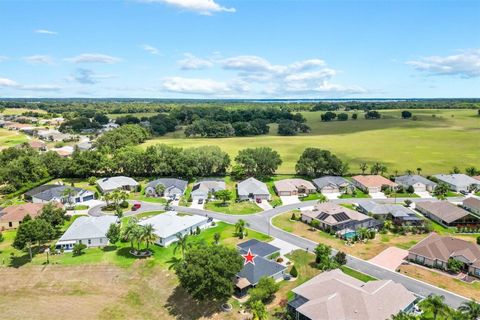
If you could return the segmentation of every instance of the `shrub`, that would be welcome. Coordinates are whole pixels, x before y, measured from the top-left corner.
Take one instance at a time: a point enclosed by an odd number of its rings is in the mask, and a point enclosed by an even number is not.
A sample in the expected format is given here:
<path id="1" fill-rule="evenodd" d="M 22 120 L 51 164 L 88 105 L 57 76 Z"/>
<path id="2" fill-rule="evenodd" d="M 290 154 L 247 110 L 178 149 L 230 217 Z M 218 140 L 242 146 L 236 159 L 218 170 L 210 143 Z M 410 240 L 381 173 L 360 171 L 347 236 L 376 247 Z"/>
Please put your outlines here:
<path id="1" fill-rule="evenodd" d="M 410 206 L 412 203 L 412 201 L 408 199 L 404 201 L 407 207 L 411 207 Z"/>
<path id="2" fill-rule="evenodd" d="M 296 220 L 297 219 L 295 214 L 293 211 L 291 218 L 291 220 Z"/>
<path id="3" fill-rule="evenodd" d="M 84 253 L 83 251 L 88 247 L 84 244 L 82 243 L 78 243 L 74 245 L 73 250 L 73 256 L 79 256 L 83 254 Z"/>
<path id="4" fill-rule="evenodd" d="M 120 204 L 120 207 L 124 209 L 128 208 L 129 204 L 125 199 L 124 202 L 123 200 Z"/>
<path id="5" fill-rule="evenodd" d="M 411 194 L 413 194 L 415 191 L 413 186 L 411 185 L 407 188 L 407 192 Z"/>
<path id="6" fill-rule="evenodd" d="M 374 239 L 376 234 L 375 230 L 370 230 L 368 233 L 368 238 L 370 239 Z"/>
<path id="7" fill-rule="evenodd" d="M 291 270 L 290 271 L 290 275 L 295 278 L 298 277 L 298 272 L 295 266 L 296 265 L 292 266 Z"/>
<path id="8" fill-rule="evenodd" d="M 276 262 L 281 263 L 285 260 L 281 257 L 278 257 L 276 260 Z"/>
<path id="9" fill-rule="evenodd" d="M 479 244 L 480 246 L 480 236 L 477 236 L 476 240 L 477 244 Z"/>
<path id="10" fill-rule="evenodd" d="M 334 258 L 335 261 L 340 265 L 345 265 L 347 263 L 346 254 L 344 252 L 340 251 L 338 251 Z"/>
<path id="11" fill-rule="evenodd" d="M 196 231 L 196 235 L 200 235 L 201 231 L 200 227 L 198 226 L 197 225 Z"/>
<path id="12" fill-rule="evenodd" d="M 455 259 L 451 258 L 449 258 L 447 264 L 447 269 L 452 272 L 455 273 L 461 272 L 460 271 L 463 265 L 463 263 Z"/>
<path id="13" fill-rule="evenodd" d="M 89 177 L 87 181 L 89 185 L 93 185 L 92 186 L 96 184 L 96 182 L 97 178 L 92 176 L 93 177 Z"/>
<path id="14" fill-rule="evenodd" d="M 4 241 L 4 237 L 1 231 L 0 234 L 0 242 L 3 242 Z"/>

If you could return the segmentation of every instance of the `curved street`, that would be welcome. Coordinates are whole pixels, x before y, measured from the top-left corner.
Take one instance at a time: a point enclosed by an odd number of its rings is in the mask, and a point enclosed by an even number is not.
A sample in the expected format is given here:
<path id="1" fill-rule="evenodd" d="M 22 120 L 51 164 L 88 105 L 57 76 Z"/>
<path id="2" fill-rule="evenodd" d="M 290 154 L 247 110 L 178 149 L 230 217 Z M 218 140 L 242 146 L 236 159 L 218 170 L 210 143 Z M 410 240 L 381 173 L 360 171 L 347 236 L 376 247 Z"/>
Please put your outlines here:
<path id="1" fill-rule="evenodd" d="M 317 243 L 282 230 L 272 225 L 271 220 L 274 216 L 296 209 L 312 206 L 318 201 L 314 200 L 281 206 L 255 214 L 245 215 L 231 215 L 195 208 L 180 206 L 172 206 L 172 209 L 179 212 L 211 217 L 218 220 L 234 224 L 240 219 L 245 220 L 251 229 L 267 234 L 310 252 L 316 247 Z M 403 285 L 408 289 L 421 297 L 425 297 L 431 294 L 444 295 L 446 303 L 452 307 L 456 308 L 463 302 L 469 299 L 399 273 L 389 270 L 365 260 L 348 255 L 347 258 L 347 266 L 376 278 L 384 280 L 392 280 Z M 160 204 L 140 201 L 133 201 L 141 204 L 141 208 L 136 211 L 129 211 L 125 213 L 125 216 L 135 215 L 144 212 L 164 210 L 164 205 Z M 407 199 L 400 198 L 396 199 L 339 199 L 330 201 L 337 203 L 359 203 L 363 201 L 376 201 L 384 203 L 402 203 Z M 101 205 L 89 209 L 89 215 L 98 216 L 105 214 L 101 211 Z M 429 199 L 414 198 L 409 200 L 413 202 L 425 201 Z M 447 199 L 454 202 L 460 201 L 464 198 L 457 197 Z"/>

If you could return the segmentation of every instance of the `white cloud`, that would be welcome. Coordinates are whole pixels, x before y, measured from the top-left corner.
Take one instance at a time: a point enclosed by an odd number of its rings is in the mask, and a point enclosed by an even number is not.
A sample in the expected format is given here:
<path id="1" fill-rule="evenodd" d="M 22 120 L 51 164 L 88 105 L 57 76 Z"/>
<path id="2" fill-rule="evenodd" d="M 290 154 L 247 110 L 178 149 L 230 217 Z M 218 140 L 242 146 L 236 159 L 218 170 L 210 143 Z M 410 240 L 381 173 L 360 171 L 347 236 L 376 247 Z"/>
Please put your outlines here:
<path id="1" fill-rule="evenodd" d="M 144 44 L 143 46 L 142 44 L 142 49 L 149 53 L 154 55 L 158 55 L 160 53 L 158 49 L 157 48 L 150 45 Z"/>
<path id="2" fill-rule="evenodd" d="M 471 78 L 480 76 L 480 49 L 470 49 L 468 50 L 463 50 L 458 54 L 447 56 L 434 56 L 424 57 L 417 60 L 407 61 L 406 63 L 414 67 L 416 70 L 424 72 L 431 75 L 452 75 L 459 76 L 463 78 Z"/>
<path id="3" fill-rule="evenodd" d="M 8 58 L 10 57 L 5 56 L 0 56 L 0 62 L 2 62 L 10 59 Z"/>
<path id="4" fill-rule="evenodd" d="M 53 64 L 53 58 L 47 55 L 31 55 L 33 56 L 23 57 L 22 60 L 24 61 L 31 64 Z"/>
<path id="5" fill-rule="evenodd" d="M 162 3 L 176 7 L 182 9 L 196 12 L 203 15 L 211 15 L 217 12 L 236 12 L 235 8 L 228 8 L 220 5 L 213 0 L 139 0 L 140 2 L 151 3 Z"/>
<path id="6" fill-rule="evenodd" d="M 89 69 L 81 68 L 77 68 L 74 73 L 68 78 L 66 80 L 70 82 L 77 82 L 81 84 L 95 84 L 99 82 L 99 80 L 112 78 L 114 76 L 108 75 L 100 75 L 96 74 L 93 70 Z"/>
<path id="7" fill-rule="evenodd" d="M 16 81 L 6 78 L 0 78 L 0 86 L 3 87 L 17 87 L 19 85 Z"/>
<path id="8" fill-rule="evenodd" d="M 181 69 L 188 70 L 196 70 L 209 68 L 213 66 L 214 65 L 212 61 L 205 59 L 197 57 L 190 53 L 186 53 L 184 54 L 185 58 L 183 59 L 178 61 L 178 63 L 181 68 Z"/>
<path id="9" fill-rule="evenodd" d="M 66 61 L 74 63 L 96 63 L 113 64 L 122 61 L 122 59 L 120 58 L 108 55 L 95 53 L 85 53 L 75 56 L 76 57 L 66 58 L 65 61 Z"/>
<path id="10" fill-rule="evenodd" d="M 193 94 L 216 95 L 221 95 L 230 94 L 236 91 L 231 86 L 224 82 L 217 81 L 210 79 L 192 78 L 174 77 L 170 77 L 163 80 L 162 87 L 166 90 L 171 92 L 180 93 Z"/>
<path id="11" fill-rule="evenodd" d="M 248 55 L 238 56 L 230 58 L 225 59 L 222 64 L 224 69 L 245 71 L 248 72 L 281 72 L 286 70 L 286 67 L 282 66 L 277 66 L 273 65 L 267 60 L 261 57 Z"/>
<path id="12" fill-rule="evenodd" d="M 41 34 L 52 35 L 56 35 L 59 33 L 57 32 L 45 29 L 37 29 L 33 31 L 35 32 L 33 33 Z"/>
<path id="13" fill-rule="evenodd" d="M 293 73 L 286 76 L 285 79 L 287 81 L 305 81 L 321 79 L 327 79 L 331 78 L 337 74 L 338 73 L 334 70 L 329 68 L 326 68 L 321 70 L 308 72 L 297 73 Z"/>

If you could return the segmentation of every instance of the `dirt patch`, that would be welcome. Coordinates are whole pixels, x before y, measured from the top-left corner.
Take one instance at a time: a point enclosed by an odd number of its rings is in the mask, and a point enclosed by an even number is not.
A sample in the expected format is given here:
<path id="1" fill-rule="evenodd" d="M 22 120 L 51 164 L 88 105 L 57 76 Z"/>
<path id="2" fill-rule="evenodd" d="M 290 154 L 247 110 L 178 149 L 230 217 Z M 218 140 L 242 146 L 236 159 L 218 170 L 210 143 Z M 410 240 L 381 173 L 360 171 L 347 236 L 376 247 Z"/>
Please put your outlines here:
<path id="1" fill-rule="evenodd" d="M 235 312 L 225 313 L 219 311 L 219 306 L 212 303 L 201 304 L 191 300 L 185 292 L 177 286 L 177 280 L 174 274 L 161 267 L 153 265 L 147 261 L 142 261 L 129 268 L 121 268 L 110 265 L 54 266 L 30 266 L 17 269 L 9 268 L 0 268 L 1 288 L 0 310 L 2 319 L 50 319 L 73 318 L 77 320 L 106 319 L 110 320 L 121 319 L 241 319 Z"/>
<path id="2" fill-rule="evenodd" d="M 399 272 L 409 276 L 431 284 L 446 290 L 451 291 L 468 298 L 472 298 L 478 301 L 480 298 L 480 282 L 476 281 L 471 283 L 467 283 L 458 279 L 455 279 L 446 275 L 444 275 L 438 272 L 414 265 L 403 265 L 399 267 Z"/>

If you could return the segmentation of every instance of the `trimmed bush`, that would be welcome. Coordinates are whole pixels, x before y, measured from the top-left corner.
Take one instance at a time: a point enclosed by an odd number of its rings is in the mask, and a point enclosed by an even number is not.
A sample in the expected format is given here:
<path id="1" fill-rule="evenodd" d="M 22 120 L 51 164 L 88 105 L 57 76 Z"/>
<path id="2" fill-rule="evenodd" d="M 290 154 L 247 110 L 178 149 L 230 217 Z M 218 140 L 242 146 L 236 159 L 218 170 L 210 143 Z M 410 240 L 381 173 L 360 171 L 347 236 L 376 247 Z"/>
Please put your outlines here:
<path id="1" fill-rule="evenodd" d="M 295 278 L 298 277 L 298 272 L 295 266 L 296 265 L 292 266 L 291 270 L 290 271 L 290 275 Z"/>

